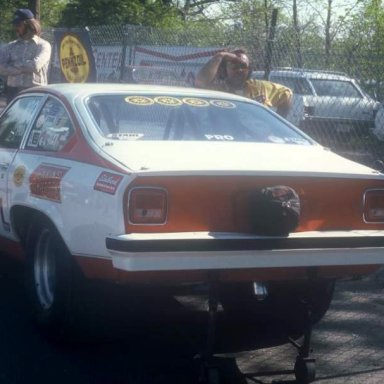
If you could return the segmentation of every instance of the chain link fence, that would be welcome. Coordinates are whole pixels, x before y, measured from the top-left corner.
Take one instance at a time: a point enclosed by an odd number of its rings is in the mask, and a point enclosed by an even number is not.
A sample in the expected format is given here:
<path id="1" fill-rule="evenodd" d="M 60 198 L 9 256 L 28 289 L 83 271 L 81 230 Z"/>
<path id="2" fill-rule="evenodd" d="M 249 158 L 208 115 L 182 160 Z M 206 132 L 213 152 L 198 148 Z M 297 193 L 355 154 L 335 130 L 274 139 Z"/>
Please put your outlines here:
<path id="1" fill-rule="evenodd" d="M 288 119 L 316 140 L 339 154 L 370 166 L 380 168 L 384 157 L 384 109 L 379 101 L 383 96 L 381 67 L 384 62 L 383 57 L 362 53 L 355 47 L 350 47 L 346 44 L 333 48 L 327 55 L 324 49 L 316 49 L 312 46 L 305 45 L 295 31 L 288 28 L 276 29 L 270 28 L 268 34 L 255 27 L 246 33 L 243 28 L 235 28 L 221 30 L 213 25 L 211 30 L 188 29 L 178 30 L 160 30 L 148 27 L 127 25 L 115 26 L 88 27 L 88 29 L 96 64 L 98 82 L 134 82 L 154 84 L 193 86 L 195 77 L 199 69 L 218 50 L 242 47 L 248 52 L 254 70 L 252 76 L 287 85 L 294 91 L 294 101 Z M 50 75 L 50 83 L 61 82 L 61 75 L 58 55 L 54 49 Z M 53 30 L 44 32 L 46 39 L 53 41 Z"/>

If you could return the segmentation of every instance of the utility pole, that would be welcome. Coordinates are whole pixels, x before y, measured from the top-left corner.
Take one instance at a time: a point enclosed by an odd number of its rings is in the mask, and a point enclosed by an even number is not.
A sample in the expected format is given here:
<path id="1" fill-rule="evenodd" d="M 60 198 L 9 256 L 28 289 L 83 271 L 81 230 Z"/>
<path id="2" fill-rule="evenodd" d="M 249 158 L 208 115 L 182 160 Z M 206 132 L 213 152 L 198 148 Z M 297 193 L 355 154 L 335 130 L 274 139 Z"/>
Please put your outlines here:
<path id="1" fill-rule="evenodd" d="M 275 8 L 272 11 L 271 23 L 270 21 L 269 27 L 268 36 L 266 44 L 266 51 L 265 68 L 265 72 L 264 76 L 265 80 L 267 80 L 269 76 L 272 66 L 273 47 L 275 35 L 276 26 L 277 22 L 278 10 L 279 9 Z"/>
<path id="2" fill-rule="evenodd" d="M 29 0 L 28 2 L 28 6 L 30 10 L 34 13 L 36 19 L 39 20 L 40 20 L 40 0 Z"/>

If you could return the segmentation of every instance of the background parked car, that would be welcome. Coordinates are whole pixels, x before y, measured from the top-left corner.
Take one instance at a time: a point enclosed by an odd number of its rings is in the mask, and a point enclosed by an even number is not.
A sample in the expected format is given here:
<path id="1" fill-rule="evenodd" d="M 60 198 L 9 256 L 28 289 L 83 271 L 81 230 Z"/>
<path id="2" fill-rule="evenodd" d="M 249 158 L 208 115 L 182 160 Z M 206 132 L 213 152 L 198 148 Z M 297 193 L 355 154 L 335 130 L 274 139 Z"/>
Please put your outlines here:
<path id="1" fill-rule="evenodd" d="M 384 106 L 381 104 L 379 109 L 377 113 L 375 118 L 375 122 L 374 126 L 373 133 L 377 139 L 381 142 L 384 141 Z"/>
<path id="2" fill-rule="evenodd" d="M 380 103 L 368 95 L 360 86 L 356 80 L 343 73 L 327 71 L 291 68 L 280 68 L 271 71 L 268 77 L 270 81 L 283 84 L 291 88 L 294 93 L 294 104 L 287 119 L 301 128 L 321 142 L 326 145 L 330 144 L 330 139 L 335 140 L 339 134 L 339 144 L 345 144 L 345 133 L 350 137 L 357 134 L 363 135 L 374 127 L 374 122 Z M 252 78 L 264 79 L 264 71 L 253 71 Z"/>

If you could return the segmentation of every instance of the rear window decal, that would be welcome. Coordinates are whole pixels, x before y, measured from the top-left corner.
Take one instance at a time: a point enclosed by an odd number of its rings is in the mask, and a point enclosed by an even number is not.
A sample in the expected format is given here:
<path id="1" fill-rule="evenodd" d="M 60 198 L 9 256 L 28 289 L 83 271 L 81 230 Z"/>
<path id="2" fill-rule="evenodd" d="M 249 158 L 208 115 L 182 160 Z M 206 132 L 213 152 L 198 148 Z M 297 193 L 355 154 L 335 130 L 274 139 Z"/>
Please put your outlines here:
<path id="1" fill-rule="evenodd" d="M 197 107 L 206 107 L 210 105 L 209 102 L 203 99 L 195 98 L 183 98 L 183 102 L 188 105 L 190 106 Z"/>
<path id="2" fill-rule="evenodd" d="M 151 98 L 142 96 L 129 96 L 125 98 L 125 101 L 130 104 L 141 106 L 145 106 L 152 105 L 156 102 Z"/>
<path id="3" fill-rule="evenodd" d="M 231 109 L 236 108 L 236 105 L 233 103 L 229 101 L 223 100 L 211 100 L 210 103 L 212 105 L 221 108 Z"/>
<path id="4" fill-rule="evenodd" d="M 141 139 L 145 135 L 142 133 L 134 133 L 126 132 L 128 133 L 123 132 L 121 133 L 112 133 L 107 135 L 107 138 L 121 140 L 130 140 L 132 141 Z"/>
<path id="5" fill-rule="evenodd" d="M 270 142 L 280 144 L 284 144 L 285 142 L 286 141 L 282 138 L 275 136 L 271 135 L 267 138 Z"/>
<path id="6" fill-rule="evenodd" d="M 182 105 L 182 101 L 181 100 L 174 97 L 165 96 L 161 96 L 159 97 L 155 97 L 155 99 L 154 99 L 156 103 L 167 106 L 178 106 Z"/>
<path id="7" fill-rule="evenodd" d="M 288 137 L 284 137 L 285 143 L 303 145 L 308 144 L 308 143 L 305 139 L 297 138 Z"/>
<path id="8" fill-rule="evenodd" d="M 99 176 L 96 181 L 94 186 L 94 190 L 114 195 L 120 183 L 123 178 L 123 176 L 108 172 L 103 171 Z"/>
<path id="9" fill-rule="evenodd" d="M 226 135 L 212 134 L 206 134 L 203 136 L 205 136 L 207 140 L 211 140 L 226 141 L 233 141 L 234 139 L 234 137 L 230 135 Z"/>

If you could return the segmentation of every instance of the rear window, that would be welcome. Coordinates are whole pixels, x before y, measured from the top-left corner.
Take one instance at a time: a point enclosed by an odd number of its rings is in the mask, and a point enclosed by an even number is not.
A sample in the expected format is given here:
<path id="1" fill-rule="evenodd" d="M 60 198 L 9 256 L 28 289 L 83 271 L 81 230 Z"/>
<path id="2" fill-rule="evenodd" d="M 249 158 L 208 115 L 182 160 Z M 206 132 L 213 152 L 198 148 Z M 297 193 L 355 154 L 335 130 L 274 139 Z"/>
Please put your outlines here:
<path id="1" fill-rule="evenodd" d="M 101 95 L 91 97 L 87 102 L 88 108 L 100 132 L 109 139 L 124 140 L 169 140 L 234 141 L 309 144 L 310 140 L 300 132 L 265 108 L 251 103 L 220 99 L 201 98 L 185 96 L 122 95 Z"/>

